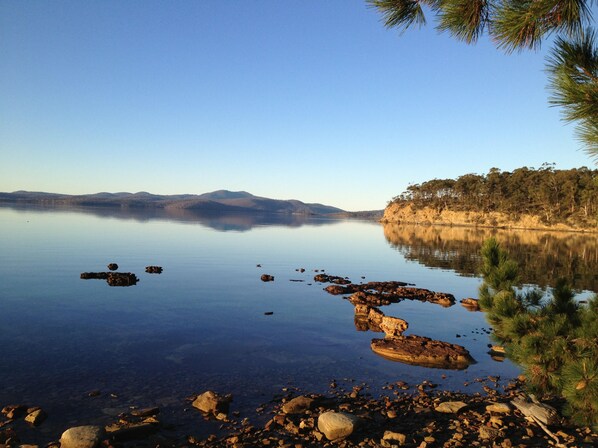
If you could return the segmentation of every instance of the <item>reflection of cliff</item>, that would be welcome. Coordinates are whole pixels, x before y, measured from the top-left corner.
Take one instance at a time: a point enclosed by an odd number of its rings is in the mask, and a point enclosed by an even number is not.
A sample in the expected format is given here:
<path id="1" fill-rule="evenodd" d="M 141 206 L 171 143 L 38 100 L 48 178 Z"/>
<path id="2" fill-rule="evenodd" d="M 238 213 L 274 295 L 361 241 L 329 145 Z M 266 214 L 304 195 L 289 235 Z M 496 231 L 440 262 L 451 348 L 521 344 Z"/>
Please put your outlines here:
<path id="1" fill-rule="evenodd" d="M 484 240 L 492 236 L 496 237 L 502 246 L 519 265 L 522 282 L 543 286 L 553 286 L 557 278 L 563 277 L 569 280 L 576 289 L 598 291 L 598 235 L 590 234 L 538 231 L 508 230 L 461 227 L 384 224 L 384 234 L 388 242 L 407 258 L 427 266 L 453 270 L 464 276 L 470 276 L 476 273 L 480 257 L 479 253 Z"/>
<path id="2" fill-rule="evenodd" d="M 272 226 L 299 227 L 305 225 L 320 225 L 336 223 L 340 220 L 326 217 L 313 217 L 302 214 L 291 214 L 252 212 L 202 211 L 174 208 L 163 209 L 155 208 L 123 208 L 99 207 L 40 206 L 14 205 L 9 206 L 1 205 L 16 210 L 34 210 L 38 212 L 50 212 L 55 213 L 60 212 L 90 214 L 96 216 L 143 222 L 154 220 L 171 221 L 189 223 L 195 223 L 221 231 L 247 231 L 258 226 Z"/>

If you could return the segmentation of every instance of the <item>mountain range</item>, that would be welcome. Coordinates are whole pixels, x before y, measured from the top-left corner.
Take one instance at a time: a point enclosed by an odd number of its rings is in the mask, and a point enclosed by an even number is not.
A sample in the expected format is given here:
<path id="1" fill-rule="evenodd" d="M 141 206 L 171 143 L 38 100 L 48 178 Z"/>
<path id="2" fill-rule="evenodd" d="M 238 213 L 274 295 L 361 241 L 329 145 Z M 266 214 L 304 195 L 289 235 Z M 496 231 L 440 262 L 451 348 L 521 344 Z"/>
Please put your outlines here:
<path id="1" fill-rule="evenodd" d="M 10 193 L 0 193 L 0 204 L 32 204 L 52 206 L 144 208 L 174 209 L 190 210 L 204 212 L 251 212 L 314 215 L 326 215 L 341 214 L 348 213 L 339 208 L 317 203 L 305 203 L 298 200 L 280 200 L 256 196 L 244 191 L 237 191 L 219 190 L 213 192 L 197 195 L 190 194 L 170 195 L 156 195 L 145 192 L 129 193 L 124 192 L 116 193 L 103 192 L 94 194 L 82 195 L 70 195 L 40 192 L 18 191 Z"/>

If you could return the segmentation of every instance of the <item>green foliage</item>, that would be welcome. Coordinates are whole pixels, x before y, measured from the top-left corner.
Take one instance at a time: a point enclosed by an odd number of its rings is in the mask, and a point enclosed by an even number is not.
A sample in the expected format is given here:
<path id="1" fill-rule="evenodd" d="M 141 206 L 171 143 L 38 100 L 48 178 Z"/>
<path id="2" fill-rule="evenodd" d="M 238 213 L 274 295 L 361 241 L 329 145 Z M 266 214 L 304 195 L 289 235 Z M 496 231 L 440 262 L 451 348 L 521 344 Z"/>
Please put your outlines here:
<path id="1" fill-rule="evenodd" d="M 560 37 L 556 39 L 554 48 L 548 60 L 547 71 L 549 75 L 550 87 L 554 93 L 550 99 L 552 104 L 562 107 L 565 120 L 571 122 L 579 122 L 577 129 L 578 136 L 585 145 L 589 153 L 598 158 L 598 49 L 595 42 L 595 34 L 593 30 L 589 29 L 572 40 L 566 40 Z"/>
<path id="2" fill-rule="evenodd" d="M 540 292 L 520 292 L 515 289 L 513 264 L 494 239 L 489 239 L 482 248 L 484 282 L 480 289 L 480 301 L 488 319 L 494 327 L 494 337 L 506 345 L 508 356 L 522 366 L 528 379 L 528 386 L 535 393 L 561 394 L 567 401 L 566 411 L 578 424 L 597 425 L 598 419 L 598 297 L 592 298 L 586 306 L 580 306 L 575 300 L 572 292 L 565 280 L 558 280 L 551 297 L 540 300 Z"/>
<path id="3" fill-rule="evenodd" d="M 383 16 L 386 27 L 404 30 L 415 24 L 420 26 L 426 23 L 424 6 L 437 18 L 437 29 L 450 33 L 454 37 L 468 43 L 475 43 L 486 31 L 499 48 L 509 53 L 518 50 L 539 48 L 544 38 L 553 33 L 558 34 L 548 65 L 550 86 L 554 93 L 551 102 L 565 109 L 565 120 L 577 122 L 577 133 L 589 154 L 598 158 L 598 115 L 596 111 L 596 90 L 598 86 L 597 51 L 593 30 L 587 26 L 592 22 L 591 7 L 596 0 L 366 0 L 370 5 L 378 9 Z"/>
<path id="4" fill-rule="evenodd" d="M 545 164 L 538 169 L 523 167 L 510 172 L 493 168 L 486 175 L 467 174 L 454 179 L 435 179 L 418 184 L 410 185 L 405 192 L 392 200 L 397 203 L 410 203 L 417 208 L 428 207 L 441 211 L 447 208 L 454 211 L 497 212 L 508 214 L 514 221 L 524 214 L 539 216 L 545 224 L 563 223 L 573 225 L 594 226 L 598 224 L 598 170 L 590 170 L 586 168 L 563 170 L 555 170 L 552 164 Z"/>

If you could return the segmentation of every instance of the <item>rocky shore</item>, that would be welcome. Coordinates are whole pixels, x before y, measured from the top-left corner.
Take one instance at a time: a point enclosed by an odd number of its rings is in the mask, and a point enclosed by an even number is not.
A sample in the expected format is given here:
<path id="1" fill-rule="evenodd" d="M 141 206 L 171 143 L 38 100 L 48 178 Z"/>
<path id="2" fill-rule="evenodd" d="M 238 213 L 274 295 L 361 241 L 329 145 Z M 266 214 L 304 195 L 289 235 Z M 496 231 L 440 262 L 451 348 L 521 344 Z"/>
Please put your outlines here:
<path id="1" fill-rule="evenodd" d="M 499 212 L 457 211 L 446 209 L 441 211 L 428 207 L 417 208 L 411 204 L 393 203 L 387 206 L 380 221 L 384 223 L 449 226 L 458 226 L 488 228 L 539 230 L 575 232 L 589 232 L 596 233 L 596 226 L 583 226 L 579 224 L 567 224 L 563 223 L 547 224 L 537 215 L 522 214 L 516 218 L 505 213 Z"/>
<path id="2" fill-rule="evenodd" d="M 181 412 L 192 413 L 198 429 L 197 433 L 185 434 L 177 429 L 177 422 L 161 417 L 159 407 L 135 408 L 114 417 L 114 421 L 104 426 L 88 425 L 81 421 L 79 426 L 53 430 L 54 439 L 40 445 L 27 444 L 28 438 L 44 424 L 45 414 L 41 409 L 18 405 L 3 406 L 0 422 L 0 447 L 45 448 L 222 447 L 258 447 L 263 446 L 293 448 L 322 447 L 416 447 L 421 448 L 448 447 L 594 447 L 598 441 L 598 435 L 589 428 L 571 426 L 560 414 L 561 403 L 555 399 L 548 399 L 545 404 L 531 404 L 546 412 L 529 413 L 520 405 L 528 400 L 521 388 L 524 377 L 505 382 L 495 376 L 476 380 L 483 384 L 484 393 L 469 394 L 436 390 L 436 385 L 428 381 L 411 386 L 401 381 L 385 385 L 375 398 L 367 385 L 339 384 L 332 380 L 328 394 L 307 393 L 291 388 L 283 388 L 282 394 L 261 405 L 250 415 L 243 415 L 234 408 L 234 397 L 207 390 L 180 403 Z M 214 430 L 212 434 L 200 436 L 199 429 L 207 424 Z"/>

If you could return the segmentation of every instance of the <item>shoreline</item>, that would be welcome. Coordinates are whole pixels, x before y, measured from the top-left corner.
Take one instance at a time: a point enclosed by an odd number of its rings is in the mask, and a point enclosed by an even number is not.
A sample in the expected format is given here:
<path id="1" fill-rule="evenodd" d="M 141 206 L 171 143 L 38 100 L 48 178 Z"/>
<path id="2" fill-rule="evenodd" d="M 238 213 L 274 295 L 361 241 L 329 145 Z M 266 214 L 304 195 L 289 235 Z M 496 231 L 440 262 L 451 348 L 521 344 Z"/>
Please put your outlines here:
<path id="1" fill-rule="evenodd" d="M 522 214 L 514 218 L 501 212 L 454 211 L 447 209 L 439 211 L 426 207 L 417 210 L 412 204 L 402 204 L 392 203 L 385 208 L 383 217 L 378 221 L 382 224 L 459 227 L 504 230 L 527 230 L 553 232 L 564 232 L 598 234 L 598 226 L 581 226 L 577 224 L 573 225 L 564 223 L 544 224 L 539 216 Z"/>
<path id="2" fill-rule="evenodd" d="M 327 394 L 315 394 L 288 387 L 283 387 L 281 393 L 247 414 L 235 410 L 234 396 L 230 413 L 227 405 L 224 412 L 209 409 L 202 412 L 195 408 L 194 396 L 180 403 L 180 411 L 196 422 L 197 431 L 188 435 L 177 428 L 176 416 L 155 407 L 141 409 L 134 407 L 113 417 L 111 422 L 103 427 L 96 426 L 99 436 L 95 443 L 87 446 L 121 448 L 144 447 L 234 447 L 278 446 L 292 448 L 301 448 L 326 446 L 351 447 L 388 447 L 399 446 L 425 448 L 440 447 L 517 447 L 558 446 L 556 440 L 563 446 L 590 447 L 598 443 L 598 435 L 589 428 L 573 426 L 563 419 L 546 427 L 528 419 L 510 403 L 514 399 L 523 397 L 523 377 L 507 381 L 492 376 L 475 380 L 482 385 L 484 392 L 467 393 L 436 390 L 437 385 L 425 380 L 411 387 L 403 382 L 389 383 L 375 396 L 367 384 L 337 383 L 333 379 Z M 60 447 L 58 440 L 65 428 L 44 428 L 43 433 L 49 440 L 39 445 L 26 444 L 33 432 L 39 431 L 46 424 L 43 420 L 36 426 L 23 424 L 23 415 L 13 420 L 5 420 L 0 423 L 0 447 Z M 353 424 L 350 433 L 337 439 L 329 440 L 328 428 L 322 427 L 321 416 L 331 412 L 351 417 Z M 560 417 L 563 403 L 557 399 L 547 397 L 546 403 L 555 407 Z M 74 447 L 65 439 L 62 443 L 62 448 Z M 84 420 L 73 426 L 88 425 Z M 7 430 L 13 439 L 6 441 Z"/>

